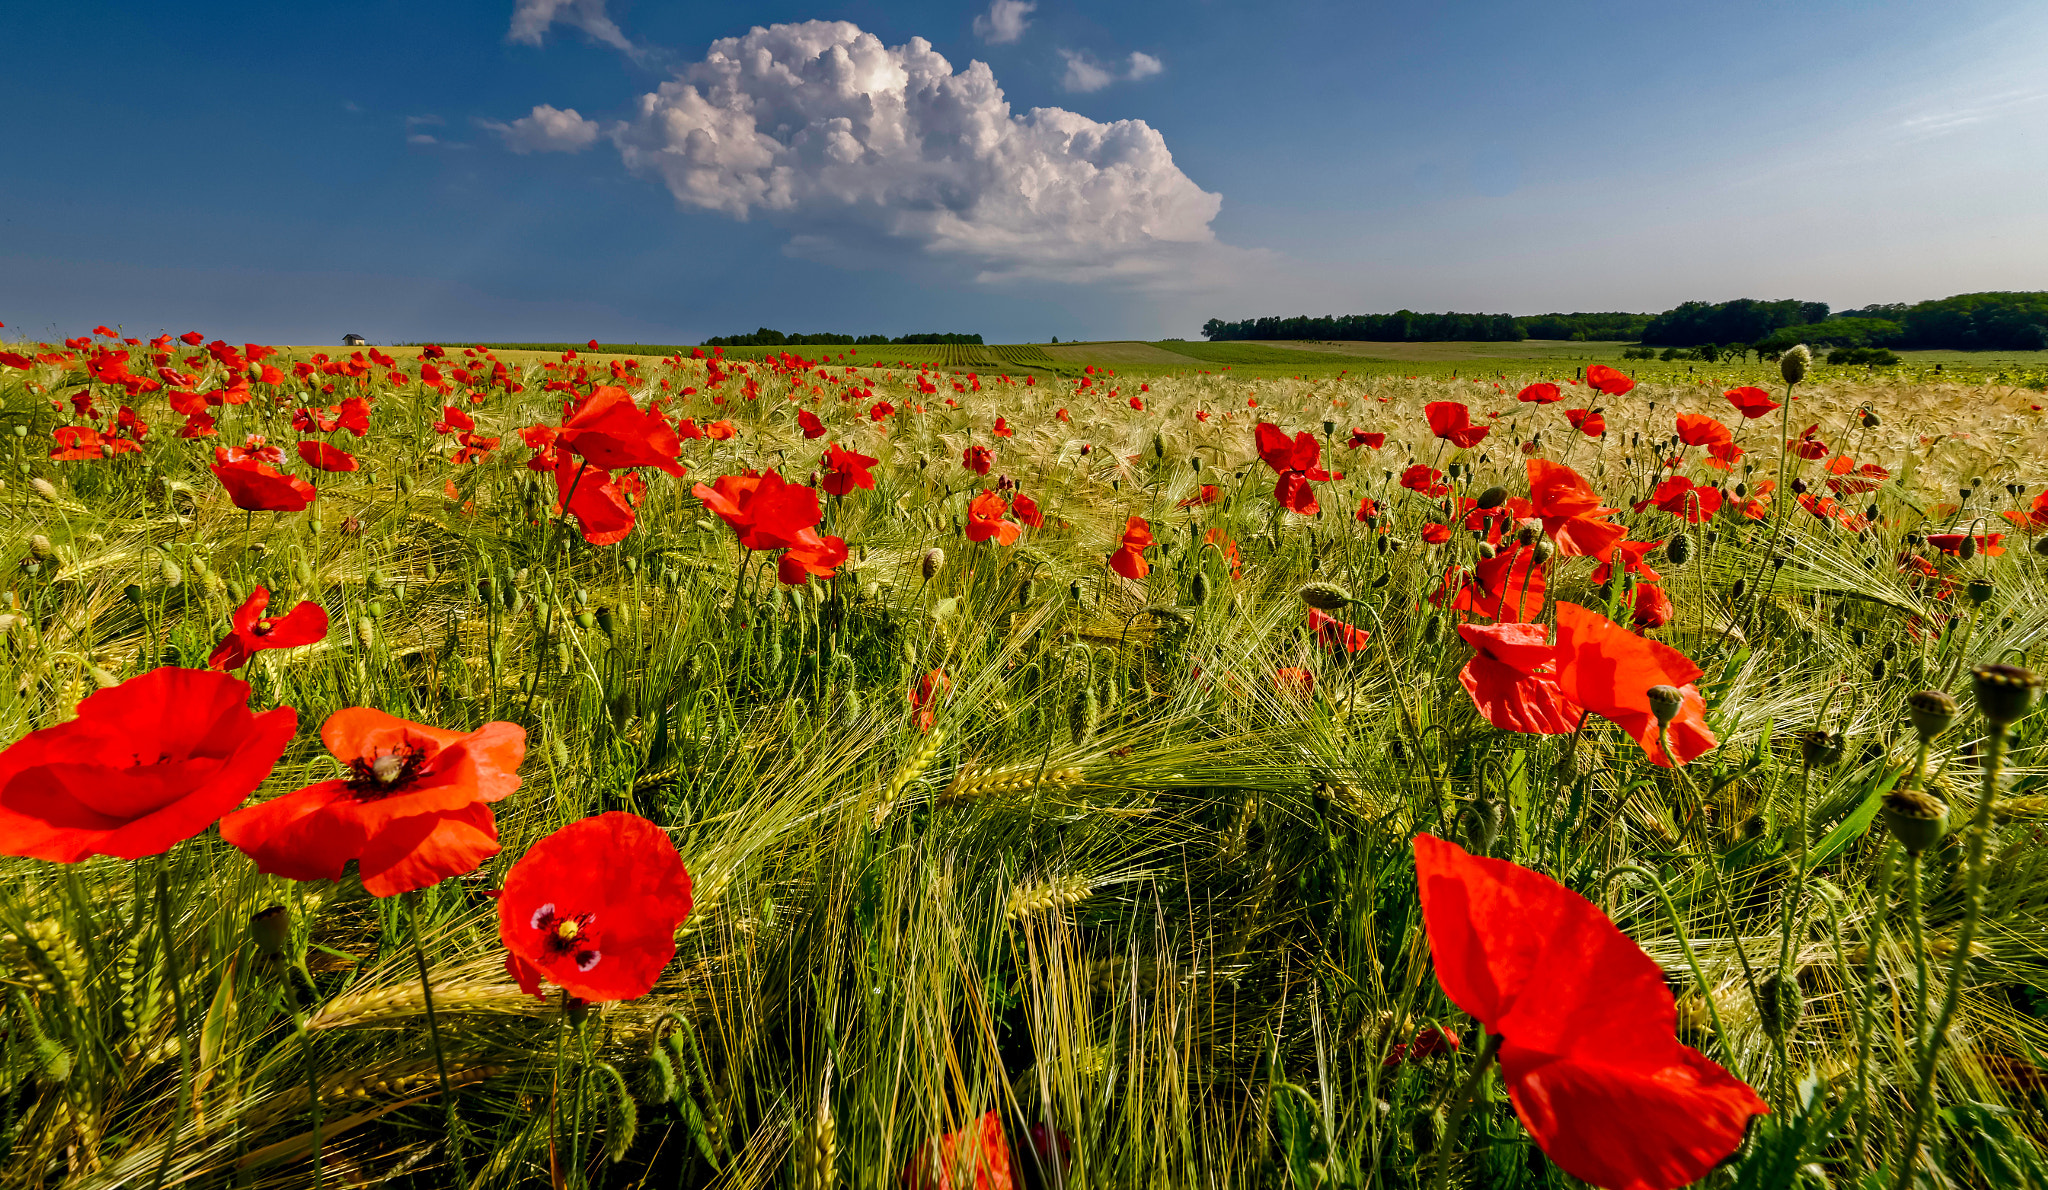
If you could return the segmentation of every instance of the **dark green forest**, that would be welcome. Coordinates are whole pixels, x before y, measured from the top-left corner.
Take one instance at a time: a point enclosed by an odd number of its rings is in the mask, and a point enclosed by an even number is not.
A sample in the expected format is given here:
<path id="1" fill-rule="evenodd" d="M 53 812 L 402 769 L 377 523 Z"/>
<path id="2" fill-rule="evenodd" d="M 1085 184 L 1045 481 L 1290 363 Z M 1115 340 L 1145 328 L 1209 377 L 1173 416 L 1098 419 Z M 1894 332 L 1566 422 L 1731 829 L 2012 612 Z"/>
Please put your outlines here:
<path id="1" fill-rule="evenodd" d="M 894 337 L 876 334 L 858 336 L 830 333 L 788 334 L 762 326 L 754 333 L 706 338 L 702 345 L 708 347 L 730 347 L 824 345 L 887 346 L 962 344 L 980 345 L 984 342 L 981 334 L 939 333 L 921 333 Z"/>

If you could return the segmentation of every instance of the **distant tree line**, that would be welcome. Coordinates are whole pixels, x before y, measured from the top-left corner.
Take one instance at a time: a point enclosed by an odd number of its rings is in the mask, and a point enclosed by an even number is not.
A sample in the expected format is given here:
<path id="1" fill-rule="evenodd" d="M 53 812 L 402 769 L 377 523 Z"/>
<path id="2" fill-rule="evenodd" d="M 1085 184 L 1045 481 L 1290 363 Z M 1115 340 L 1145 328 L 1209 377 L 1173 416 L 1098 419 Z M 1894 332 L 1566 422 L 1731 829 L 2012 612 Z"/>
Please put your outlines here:
<path id="1" fill-rule="evenodd" d="M 1657 315 L 1616 312 L 1519 316 L 1401 311 L 1389 314 L 1271 316 L 1240 321 L 1208 320 L 1200 330 L 1208 340 L 1461 341 L 1517 341 L 1528 338 L 1588 341 L 1638 341 L 1646 348 L 1686 349 L 1702 360 L 1752 352 L 1771 356 L 1799 342 L 1849 351 L 1887 349 L 2048 350 L 2048 291 L 1974 293 L 1915 303 L 1880 304 L 1833 314 L 1825 302 L 1743 299 L 1717 303 L 1690 301 Z"/>
<path id="2" fill-rule="evenodd" d="M 754 333 L 706 338 L 701 346 L 724 347 L 837 345 L 882 346 L 960 344 L 980 345 L 984 342 L 981 334 L 939 333 L 910 334 L 893 338 L 879 334 L 859 336 L 829 333 L 803 334 L 788 334 L 764 327 Z"/>
<path id="3" fill-rule="evenodd" d="M 1640 339 L 1647 346 L 1687 348 L 1721 345 L 1745 346 L 1765 353 L 1780 352 L 1796 343 L 1856 349 L 2048 350 L 2048 291 L 1975 293 L 1913 303 L 1880 304 L 1831 314 L 1827 303 L 1744 299 L 1721 303 L 1687 302 L 1652 319 Z"/>

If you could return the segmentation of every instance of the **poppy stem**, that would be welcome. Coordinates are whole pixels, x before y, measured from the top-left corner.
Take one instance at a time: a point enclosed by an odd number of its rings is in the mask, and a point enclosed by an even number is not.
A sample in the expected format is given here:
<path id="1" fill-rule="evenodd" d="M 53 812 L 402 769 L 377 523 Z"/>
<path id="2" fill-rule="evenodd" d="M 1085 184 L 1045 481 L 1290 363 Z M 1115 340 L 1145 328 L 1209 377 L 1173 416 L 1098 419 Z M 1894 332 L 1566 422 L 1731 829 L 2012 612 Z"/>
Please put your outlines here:
<path id="1" fill-rule="evenodd" d="M 179 1045 L 180 1081 L 170 1133 L 166 1140 L 163 1154 L 151 1183 L 152 1190 L 160 1190 L 164 1186 L 193 1093 L 192 1050 L 173 934 L 168 874 L 169 859 L 167 855 L 159 857 L 156 873 L 156 911 L 166 977 L 172 1001 Z"/>
<path id="2" fill-rule="evenodd" d="M 1863 993 L 1858 1022 L 1858 1041 L 1856 1151 L 1859 1159 L 1868 1160 L 1867 1140 L 1869 1107 L 1868 1082 L 1873 1006 L 1876 995 L 1876 970 L 1878 951 L 1882 943 L 1889 906 L 1889 889 L 1898 845 L 1895 840 L 1888 844 L 1881 859 L 1875 887 L 1878 891 L 1876 917 L 1865 938 L 1865 957 L 1863 965 Z"/>
<path id="3" fill-rule="evenodd" d="M 446 1121 L 445 1130 L 450 1159 L 455 1168 L 459 1186 L 468 1184 L 461 1153 L 458 1115 L 444 1050 L 441 1042 L 434 1005 L 428 966 L 421 939 L 421 920 L 423 913 L 420 890 L 405 894 L 410 912 L 411 940 L 422 989 L 424 1010 L 429 1029 L 429 1039 L 436 1065 Z"/>
<path id="4" fill-rule="evenodd" d="M 1461 1136 L 1464 1120 L 1481 1082 L 1489 1071 L 1503 1043 L 1502 1035 L 1489 1035 L 1472 1068 L 1458 1088 L 1451 1103 L 1444 1136 L 1437 1148 L 1437 1160 L 1431 1182 L 1431 1190 L 1446 1190 L 1450 1169 Z"/>
<path id="5" fill-rule="evenodd" d="M 1914 1109 L 1900 1162 L 1896 1190 L 1905 1190 L 1911 1183 L 1928 1112 L 1932 1102 L 1936 1066 L 1948 1026 L 1956 1010 L 1984 904 L 1985 853 L 1993 821 L 1993 807 L 2006 748 L 2008 724 L 1987 720 L 1988 737 L 1982 791 L 1966 844 L 1966 910 L 1958 933 L 1944 998 L 1930 1029 L 1921 1035 L 1924 1039 Z"/>

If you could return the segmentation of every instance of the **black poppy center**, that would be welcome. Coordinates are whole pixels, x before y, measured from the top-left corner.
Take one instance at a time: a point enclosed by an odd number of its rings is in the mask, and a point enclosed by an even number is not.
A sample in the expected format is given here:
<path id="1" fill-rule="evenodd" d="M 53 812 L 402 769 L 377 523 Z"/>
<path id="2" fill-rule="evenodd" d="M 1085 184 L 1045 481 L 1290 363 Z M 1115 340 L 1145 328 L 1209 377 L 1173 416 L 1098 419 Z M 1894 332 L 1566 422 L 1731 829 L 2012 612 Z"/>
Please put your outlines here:
<path id="1" fill-rule="evenodd" d="M 428 758 L 421 750 L 402 745 L 395 748 L 377 751 L 351 761 L 348 788 L 360 799 L 380 797 L 402 790 L 416 778 L 424 767 Z"/>
<path id="2" fill-rule="evenodd" d="M 591 928 L 596 914 L 588 913 L 568 915 L 558 914 L 554 903 L 545 903 L 534 911 L 530 925 L 539 934 L 549 959 L 570 958 L 581 972 L 588 972 L 601 962 L 602 954 L 596 945 L 598 940 Z"/>

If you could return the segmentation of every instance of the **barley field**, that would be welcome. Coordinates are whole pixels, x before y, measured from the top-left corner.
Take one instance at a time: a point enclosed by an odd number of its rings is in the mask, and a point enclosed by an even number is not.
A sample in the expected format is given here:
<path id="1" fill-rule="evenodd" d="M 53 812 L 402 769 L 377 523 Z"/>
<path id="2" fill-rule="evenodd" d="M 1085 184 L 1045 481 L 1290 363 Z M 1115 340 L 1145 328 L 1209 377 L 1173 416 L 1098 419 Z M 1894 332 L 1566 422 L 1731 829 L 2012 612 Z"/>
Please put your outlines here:
<path id="1" fill-rule="evenodd" d="M 0 566 L 0 1076 L 0 1185 L 25 1187 L 580 1186 L 854 1187 L 2026 1187 L 2048 1182 L 2048 768 L 2034 695 L 2048 613 L 2048 454 L 2040 393 L 2021 377 L 1773 363 L 1618 373 L 1565 360 L 1485 360 L 1466 368 L 1236 372 L 1286 348 L 1218 343 L 1170 373 L 1030 345 L 756 353 L 288 347 L 98 334 L 0 351 Z"/>

